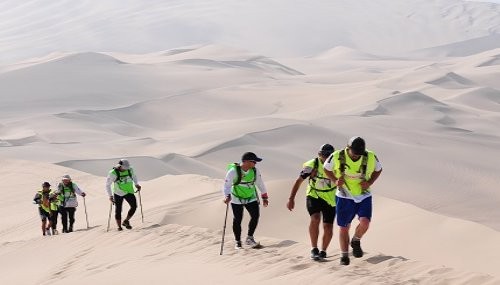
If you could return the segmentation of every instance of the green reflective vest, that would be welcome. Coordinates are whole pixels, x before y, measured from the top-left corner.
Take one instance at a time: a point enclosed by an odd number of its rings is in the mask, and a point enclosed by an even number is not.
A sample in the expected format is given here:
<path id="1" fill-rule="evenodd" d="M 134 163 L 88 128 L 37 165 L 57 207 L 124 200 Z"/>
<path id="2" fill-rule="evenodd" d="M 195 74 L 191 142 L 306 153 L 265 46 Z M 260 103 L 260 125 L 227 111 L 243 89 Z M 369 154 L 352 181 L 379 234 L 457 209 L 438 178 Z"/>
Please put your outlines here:
<path id="1" fill-rule="evenodd" d="M 234 169 L 236 175 L 233 181 L 232 191 L 232 195 L 236 197 L 241 200 L 251 200 L 256 198 L 256 189 L 255 185 L 256 177 L 256 170 L 254 167 L 245 173 L 241 170 L 241 166 L 237 163 L 233 163 L 228 166 L 229 169 Z"/>
<path id="2" fill-rule="evenodd" d="M 303 164 L 303 168 L 311 168 L 312 170 L 309 180 L 307 188 L 307 196 L 323 199 L 326 202 L 333 207 L 336 206 L 335 193 L 336 185 L 329 180 L 324 171 L 323 162 L 319 158 L 315 158 L 308 161 Z"/>
<path id="3" fill-rule="evenodd" d="M 116 169 L 113 169 L 108 173 L 117 176 L 113 187 L 113 191 L 116 191 L 115 187 L 117 187 L 122 191 L 127 194 L 132 194 L 135 192 L 134 187 L 134 182 L 132 178 L 132 169 L 120 171 Z"/>
<path id="4" fill-rule="evenodd" d="M 40 202 L 39 206 L 46 212 L 55 211 L 57 211 L 58 207 L 58 203 L 57 199 L 54 199 L 54 201 L 50 201 L 50 197 L 51 197 L 56 193 L 52 190 L 51 189 L 49 193 L 44 193 L 43 190 L 39 190 L 38 193 L 38 194 L 40 197 Z"/>
<path id="5" fill-rule="evenodd" d="M 365 181 L 370 179 L 372 174 L 375 170 L 376 162 L 376 157 L 373 151 L 367 150 L 365 156 L 366 154 L 366 170 L 363 176 L 362 173 L 362 167 L 363 157 L 360 157 L 357 161 L 353 161 L 348 154 L 348 149 L 341 149 L 343 150 L 338 150 L 333 153 L 334 165 L 334 170 L 335 176 L 340 178 L 343 174 L 345 185 L 342 187 L 351 193 L 350 194 L 354 196 L 358 196 L 362 194 L 361 182 Z M 341 173 L 342 164 L 339 158 L 341 152 L 344 152 L 343 156 L 345 157 L 344 174 Z"/>

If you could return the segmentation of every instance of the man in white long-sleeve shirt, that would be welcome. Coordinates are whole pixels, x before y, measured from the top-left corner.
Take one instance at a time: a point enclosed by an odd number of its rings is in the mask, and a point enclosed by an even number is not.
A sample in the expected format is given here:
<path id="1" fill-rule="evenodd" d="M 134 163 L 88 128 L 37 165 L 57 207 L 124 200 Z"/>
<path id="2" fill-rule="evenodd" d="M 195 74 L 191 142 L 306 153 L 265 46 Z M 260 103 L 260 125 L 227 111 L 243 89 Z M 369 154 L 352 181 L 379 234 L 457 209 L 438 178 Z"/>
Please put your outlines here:
<path id="1" fill-rule="evenodd" d="M 122 225 L 128 229 L 132 228 L 129 221 L 134 214 L 137 208 L 137 201 L 134 192 L 134 185 L 138 192 L 142 189 L 138 182 L 137 176 L 130 165 L 129 161 L 125 159 L 121 159 L 118 163 L 108 174 L 106 184 L 106 191 L 111 202 L 115 204 L 115 217 L 118 227 L 118 231 L 122 230 Z M 123 201 L 125 199 L 130 206 L 126 219 L 121 222 L 121 216 Z"/>
<path id="2" fill-rule="evenodd" d="M 65 233 L 73 232 L 73 225 L 75 221 L 75 212 L 78 205 L 76 194 L 77 194 L 85 198 L 86 194 L 78 186 L 77 184 L 72 181 L 71 176 L 67 174 L 62 177 L 61 183 L 59 183 L 57 192 L 60 202 L 59 212 L 61 213 L 61 216 L 63 228 L 62 232 Z M 57 215 L 55 218 L 57 224 Z"/>
<path id="3" fill-rule="evenodd" d="M 268 207 L 268 194 L 260 173 L 255 167 L 256 163 L 263 160 L 252 152 L 246 152 L 242 157 L 242 164 L 232 163 L 226 175 L 223 192 L 225 197 L 224 203 L 231 203 L 233 214 L 233 231 L 236 243 L 235 248 L 242 249 L 241 236 L 241 224 L 243 216 L 243 208 L 246 208 L 249 213 L 251 218 L 248 227 L 248 234 L 245 243 L 251 247 L 255 247 L 259 246 L 253 236 L 258 224 L 260 213 L 259 209 L 260 205 L 258 197 L 257 188 L 259 189 L 264 207 Z"/>

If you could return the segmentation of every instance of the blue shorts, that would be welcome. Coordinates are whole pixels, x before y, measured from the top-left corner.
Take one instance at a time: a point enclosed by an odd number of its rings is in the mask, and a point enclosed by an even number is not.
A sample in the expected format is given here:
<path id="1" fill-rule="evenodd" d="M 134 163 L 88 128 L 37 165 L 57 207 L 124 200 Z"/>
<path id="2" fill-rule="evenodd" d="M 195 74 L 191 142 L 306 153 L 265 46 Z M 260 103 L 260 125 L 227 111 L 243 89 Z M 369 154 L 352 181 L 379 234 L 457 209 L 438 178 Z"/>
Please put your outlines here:
<path id="1" fill-rule="evenodd" d="M 352 221 L 357 214 L 359 218 L 364 217 L 371 221 L 372 213 L 372 196 L 365 198 L 365 199 L 359 203 L 354 202 L 353 200 L 339 197 L 336 197 L 336 201 L 337 203 L 336 207 L 337 217 L 337 224 L 341 227 L 345 227 L 349 226 Z"/>

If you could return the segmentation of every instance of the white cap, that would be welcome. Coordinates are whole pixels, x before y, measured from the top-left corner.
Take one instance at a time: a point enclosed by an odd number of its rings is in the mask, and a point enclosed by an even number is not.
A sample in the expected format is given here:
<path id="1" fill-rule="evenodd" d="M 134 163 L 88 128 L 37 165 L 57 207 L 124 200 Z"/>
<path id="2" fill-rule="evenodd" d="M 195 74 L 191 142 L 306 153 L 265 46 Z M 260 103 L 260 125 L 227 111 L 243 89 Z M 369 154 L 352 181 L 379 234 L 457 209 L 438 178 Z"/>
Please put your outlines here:
<path id="1" fill-rule="evenodd" d="M 70 175 L 67 174 L 62 176 L 62 180 L 71 180 L 71 179 Z"/>
<path id="2" fill-rule="evenodd" d="M 130 164 L 128 160 L 126 159 L 120 159 L 117 165 L 116 164 L 116 168 L 122 167 L 121 168 L 124 170 L 128 170 L 130 168 Z"/>

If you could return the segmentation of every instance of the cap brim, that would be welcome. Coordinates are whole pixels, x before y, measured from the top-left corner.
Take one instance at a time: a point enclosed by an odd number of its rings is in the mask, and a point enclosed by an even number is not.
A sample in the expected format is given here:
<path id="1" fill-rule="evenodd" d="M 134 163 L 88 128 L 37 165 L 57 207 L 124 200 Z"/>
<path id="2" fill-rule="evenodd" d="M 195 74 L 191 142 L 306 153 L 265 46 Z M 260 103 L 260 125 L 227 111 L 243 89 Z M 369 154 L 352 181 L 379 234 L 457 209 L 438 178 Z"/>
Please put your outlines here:
<path id="1" fill-rule="evenodd" d="M 357 149 L 351 148 L 353 153 L 356 155 L 363 155 L 365 154 L 365 150 L 363 149 Z"/>
<path id="2" fill-rule="evenodd" d="M 258 162 L 262 161 L 262 158 L 258 158 L 258 157 L 254 160 Z"/>

